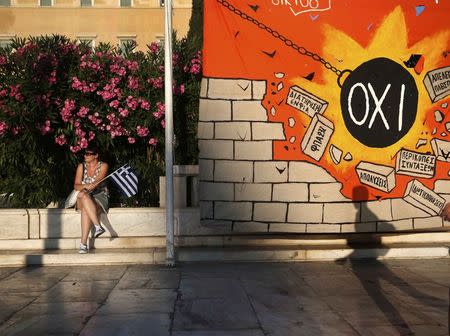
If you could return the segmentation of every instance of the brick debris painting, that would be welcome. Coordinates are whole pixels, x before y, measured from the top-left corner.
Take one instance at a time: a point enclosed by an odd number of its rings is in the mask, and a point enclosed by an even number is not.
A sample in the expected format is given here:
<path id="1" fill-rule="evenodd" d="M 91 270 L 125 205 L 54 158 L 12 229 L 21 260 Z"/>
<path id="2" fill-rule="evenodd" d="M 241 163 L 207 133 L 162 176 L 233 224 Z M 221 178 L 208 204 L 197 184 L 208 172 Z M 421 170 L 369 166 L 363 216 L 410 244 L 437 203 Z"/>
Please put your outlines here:
<path id="1" fill-rule="evenodd" d="M 265 222 L 268 228 L 285 223 L 310 224 L 366 222 L 361 206 L 382 207 L 374 222 L 438 215 L 450 194 L 450 139 L 450 24 L 447 18 L 450 4 L 431 1 L 421 4 L 406 0 L 375 2 L 367 0 L 334 1 L 330 0 L 212 0 L 205 1 L 204 70 L 199 128 L 200 147 L 202 218 L 230 221 L 233 229 L 240 220 L 248 223 L 247 227 Z M 326 217 L 334 203 L 352 210 L 349 218 Z M 301 208 L 320 205 L 322 210 L 302 213 Z M 394 209 L 400 201 L 405 210 Z M 342 225 L 334 230 L 345 231 Z"/>

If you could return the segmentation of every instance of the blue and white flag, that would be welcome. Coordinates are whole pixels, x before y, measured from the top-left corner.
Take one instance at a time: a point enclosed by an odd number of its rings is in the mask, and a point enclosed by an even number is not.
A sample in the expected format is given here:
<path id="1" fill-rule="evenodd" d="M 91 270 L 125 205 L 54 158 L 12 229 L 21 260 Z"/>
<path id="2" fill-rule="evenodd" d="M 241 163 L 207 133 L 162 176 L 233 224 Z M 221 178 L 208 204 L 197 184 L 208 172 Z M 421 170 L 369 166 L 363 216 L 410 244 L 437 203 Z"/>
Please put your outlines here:
<path id="1" fill-rule="evenodd" d="M 136 194 L 138 190 L 138 179 L 135 173 L 129 165 L 127 163 L 115 171 L 110 176 L 125 196 L 130 197 Z"/>

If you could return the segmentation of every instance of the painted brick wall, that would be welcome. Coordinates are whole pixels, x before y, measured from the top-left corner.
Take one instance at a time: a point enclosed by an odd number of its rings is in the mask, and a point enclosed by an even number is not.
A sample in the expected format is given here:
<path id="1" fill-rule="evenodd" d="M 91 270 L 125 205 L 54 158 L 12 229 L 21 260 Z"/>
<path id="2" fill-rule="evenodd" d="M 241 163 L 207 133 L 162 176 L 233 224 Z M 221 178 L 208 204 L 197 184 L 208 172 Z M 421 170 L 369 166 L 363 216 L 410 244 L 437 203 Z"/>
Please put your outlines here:
<path id="1" fill-rule="evenodd" d="M 402 199 L 388 199 L 379 201 L 355 202 L 343 196 L 340 192 L 342 185 L 324 169 L 311 163 L 294 161 L 273 161 L 273 141 L 286 139 L 282 123 L 268 122 L 268 113 L 261 104 L 266 90 L 266 82 L 253 80 L 204 78 L 202 83 L 198 133 L 200 153 L 200 202 L 202 223 L 210 226 L 212 222 L 223 227 L 224 232 L 279 232 L 322 233 L 375 232 L 387 232 L 442 227 L 444 223 L 440 217 L 434 216 Z M 434 191 L 447 200 L 450 200 L 450 181 L 437 181 Z"/>

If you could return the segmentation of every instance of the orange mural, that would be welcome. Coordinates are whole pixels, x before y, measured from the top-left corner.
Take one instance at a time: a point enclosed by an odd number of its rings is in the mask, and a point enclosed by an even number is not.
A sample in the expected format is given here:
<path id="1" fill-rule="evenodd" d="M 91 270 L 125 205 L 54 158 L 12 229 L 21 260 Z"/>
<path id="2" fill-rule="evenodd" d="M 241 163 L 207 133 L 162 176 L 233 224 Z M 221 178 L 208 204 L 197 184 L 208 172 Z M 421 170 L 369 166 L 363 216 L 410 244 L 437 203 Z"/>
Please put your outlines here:
<path id="1" fill-rule="evenodd" d="M 263 103 L 270 121 L 283 123 L 286 140 L 274 142 L 274 160 L 294 160 L 311 162 L 324 168 L 343 185 L 341 194 L 356 201 L 403 197 L 407 188 L 415 188 L 418 183 L 433 190 L 435 180 L 448 178 L 450 167 L 450 22 L 450 3 L 438 0 L 417 2 L 409 0 L 388 0 L 375 2 L 367 0 L 238 0 L 206 0 L 205 5 L 204 62 L 204 77 L 266 79 L 267 90 Z M 370 194 L 356 195 L 352 192 L 359 185 L 367 186 Z"/>

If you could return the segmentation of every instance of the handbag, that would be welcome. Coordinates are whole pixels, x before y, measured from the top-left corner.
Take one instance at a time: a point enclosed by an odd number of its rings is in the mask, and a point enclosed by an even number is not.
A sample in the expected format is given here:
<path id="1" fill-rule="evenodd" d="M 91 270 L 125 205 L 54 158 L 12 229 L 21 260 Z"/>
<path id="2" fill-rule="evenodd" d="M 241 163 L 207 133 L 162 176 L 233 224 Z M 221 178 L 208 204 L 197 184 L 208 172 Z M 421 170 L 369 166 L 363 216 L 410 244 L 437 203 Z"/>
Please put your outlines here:
<path id="1" fill-rule="evenodd" d="M 69 195 L 66 199 L 64 207 L 66 209 L 72 207 L 76 204 L 78 193 L 79 195 L 79 191 L 78 191 L 74 189 Z"/>

